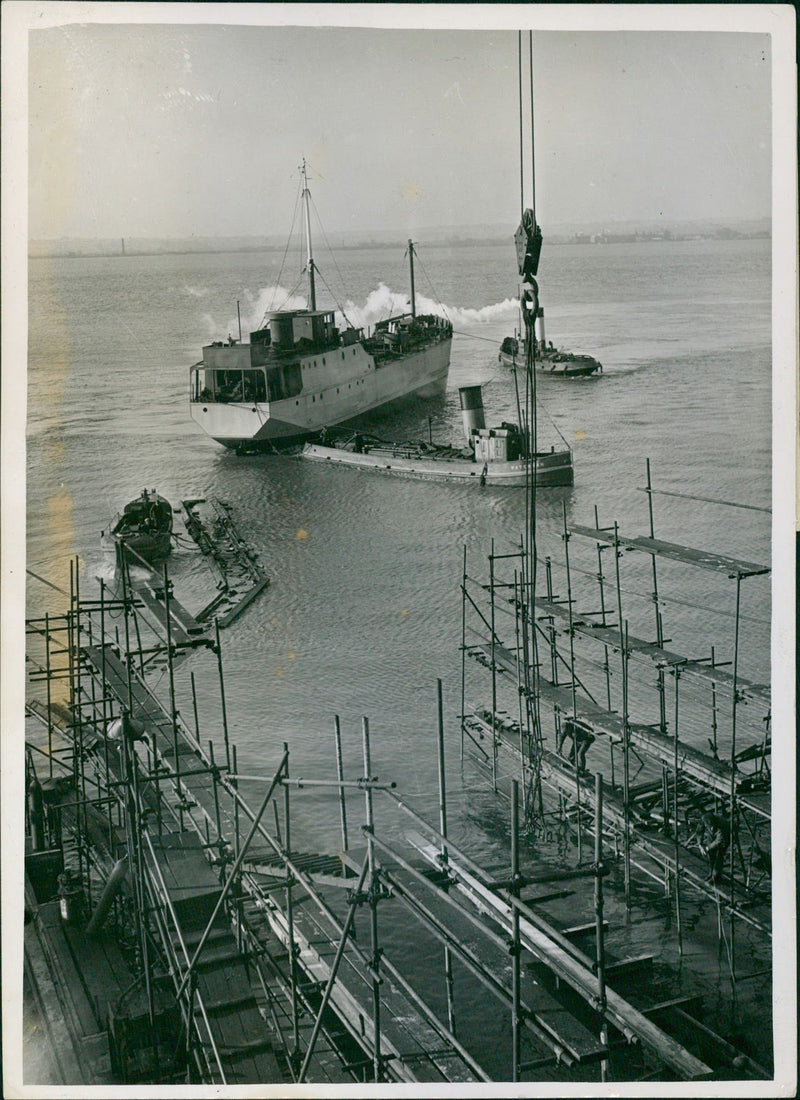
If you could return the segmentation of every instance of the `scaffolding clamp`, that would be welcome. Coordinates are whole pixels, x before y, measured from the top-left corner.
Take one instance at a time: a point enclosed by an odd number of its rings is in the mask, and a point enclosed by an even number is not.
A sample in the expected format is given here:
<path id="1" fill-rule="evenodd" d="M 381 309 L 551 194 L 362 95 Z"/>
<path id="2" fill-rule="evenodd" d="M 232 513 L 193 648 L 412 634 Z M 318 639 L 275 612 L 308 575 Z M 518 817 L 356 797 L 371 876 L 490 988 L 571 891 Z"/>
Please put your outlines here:
<path id="1" fill-rule="evenodd" d="M 370 900 L 370 895 L 368 891 L 360 890 L 347 890 L 346 894 L 349 906 L 360 906 L 366 903 Z"/>

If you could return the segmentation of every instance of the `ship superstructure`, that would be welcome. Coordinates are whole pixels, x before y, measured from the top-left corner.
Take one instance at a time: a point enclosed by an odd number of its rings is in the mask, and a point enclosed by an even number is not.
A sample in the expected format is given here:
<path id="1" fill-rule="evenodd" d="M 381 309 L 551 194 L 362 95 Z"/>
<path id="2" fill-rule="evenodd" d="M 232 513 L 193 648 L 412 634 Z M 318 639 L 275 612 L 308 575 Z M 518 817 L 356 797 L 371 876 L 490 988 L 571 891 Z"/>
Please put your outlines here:
<path id="1" fill-rule="evenodd" d="M 307 268 L 309 279 L 309 309 L 268 312 L 264 326 L 250 333 L 249 344 L 229 338 L 203 348 L 203 360 L 191 368 L 190 408 L 192 417 L 215 441 L 239 450 L 256 450 L 318 433 L 322 428 L 338 425 L 409 397 L 434 397 L 445 390 L 449 368 L 453 326 L 441 316 L 416 314 L 413 273 L 414 245 L 410 240 L 408 249 L 411 271 L 411 311 L 378 322 L 369 334 L 356 327 L 337 328 L 333 309 L 317 309 L 308 212 L 309 195 L 305 162 L 301 168 L 306 212 Z"/>

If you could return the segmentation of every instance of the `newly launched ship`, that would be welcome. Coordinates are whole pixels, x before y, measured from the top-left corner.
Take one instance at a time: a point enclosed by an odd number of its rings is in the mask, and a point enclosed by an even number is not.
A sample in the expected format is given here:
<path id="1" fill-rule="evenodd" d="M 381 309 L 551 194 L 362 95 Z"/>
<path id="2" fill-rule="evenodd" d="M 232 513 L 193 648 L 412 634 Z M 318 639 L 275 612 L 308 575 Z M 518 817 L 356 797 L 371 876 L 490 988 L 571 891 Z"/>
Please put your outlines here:
<path id="1" fill-rule="evenodd" d="M 267 313 L 264 326 L 250 333 L 249 344 L 229 338 L 203 348 L 203 360 L 191 368 L 190 408 L 192 417 L 215 441 L 241 452 L 262 450 L 306 437 L 408 398 L 437 396 L 445 391 L 450 362 L 452 324 L 440 316 L 417 315 L 414 288 L 414 244 L 409 240 L 411 285 L 410 312 L 379 321 L 369 333 L 354 327 L 337 328 L 334 309 L 317 309 L 315 286 L 315 264 L 312 256 L 307 172 L 305 161 L 301 167 L 310 308 Z"/>

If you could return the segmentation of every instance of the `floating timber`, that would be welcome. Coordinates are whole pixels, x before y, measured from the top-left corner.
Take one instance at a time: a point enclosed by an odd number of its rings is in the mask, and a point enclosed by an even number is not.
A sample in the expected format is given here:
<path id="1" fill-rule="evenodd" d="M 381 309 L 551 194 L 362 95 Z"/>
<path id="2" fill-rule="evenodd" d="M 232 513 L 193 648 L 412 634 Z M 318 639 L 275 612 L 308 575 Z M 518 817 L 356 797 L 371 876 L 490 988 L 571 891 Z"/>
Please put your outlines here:
<path id="1" fill-rule="evenodd" d="M 198 622 L 205 623 L 216 617 L 221 629 L 230 626 L 271 582 L 257 563 L 257 553 L 240 535 L 234 523 L 230 508 L 225 502 L 212 498 L 196 498 L 182 501 L 186 530 L 201 552 L 211 561 L 218 580 L 218 594 L 197 614 Z"/>
<path id="2" fill-rule="evenodd" d="M 215 634 L 234 623 L 271 582 L 257 563 L 258 553 L 240 536 L 228 505 L 213 498 L 195 498 L 182 501 L 183 524 L 190 542 L 206 559 L 214 586 L 214 595 L 193 615 L 177 597 L 165 565 L 156 567 L 130 547 L 118 562 L 117 579 L 118 595 L 122 601 L 133 600 L 137 610 L 156 638 L 156 646 L 141 658 L 163 664 L 164 645 L 177 651 L 172 656 L 186 657 L 191 649 L 203 646 L 215 647 Z M 186 539 L 179 535 L 178 544 L 186 547 Z"/>

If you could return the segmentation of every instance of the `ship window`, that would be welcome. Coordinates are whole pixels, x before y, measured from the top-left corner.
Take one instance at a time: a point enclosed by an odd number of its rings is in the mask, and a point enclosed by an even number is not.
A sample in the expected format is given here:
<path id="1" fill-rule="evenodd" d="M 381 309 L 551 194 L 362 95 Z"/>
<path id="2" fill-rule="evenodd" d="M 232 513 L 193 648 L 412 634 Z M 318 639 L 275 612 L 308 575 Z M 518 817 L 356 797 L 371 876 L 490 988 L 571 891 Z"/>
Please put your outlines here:
<path id="1" fill-rule="evenodd" d="M 302 390 L 302 374 L 300 364 L 296 362 L 272 367 L 267 371 L 267 380 L 269 395 L 269 400 L 274 401 L 296 397 Z"/>
<path id="2" fill-rule="evenodd" d="M 342 350 L 341 355 L 341 356 L 344 361 L 345 357 L 345 352 L 343 351 Z"/>
<path id="3" fill-rule="evenodd" d="M 323 355 L 322 360 L 322 365 L 326 365 L 326 359 Z"/>
<path id="4" fill-rule="evenodd" d="M 338 387 L 337 390 L 337 395 L 338 395 L 340 391 Z"/>
<path id="5" fill-rule="evenodd" d="M 200 371 L 197 376 L 195 400 L 213 401 L 222 403 L 244 401 L 255 402 L 267 400 L 267 388 L 264 373 L 262 369 L 230 370 L 205 370 L 201 386 Z"/>
<path id="6" fill-rule="evenodd" d="M 352 351 L 353 356 L 357 355 L 356 354 L 356 348 L 353 348 Z"/>
<path id="7" fill-rule="evenodd" d="M 267 400 L 267 394 L 265 374 L 263 370 L 251 370 L 243 370 L 243 393 L 245 401 L 256 402 L 263 402 Z"/>

